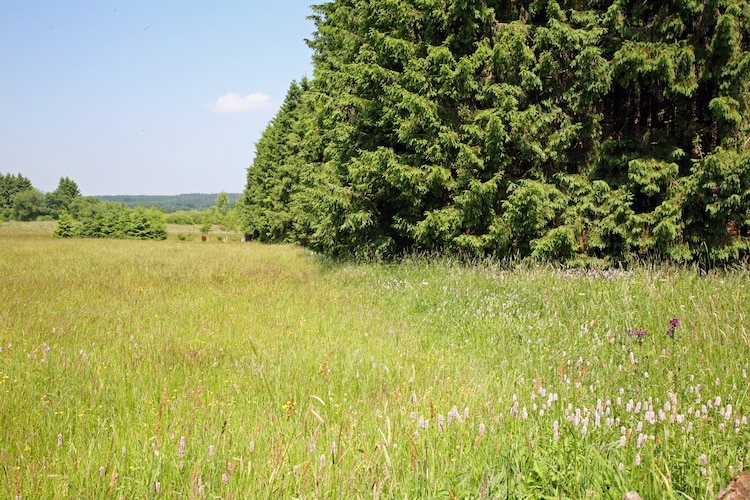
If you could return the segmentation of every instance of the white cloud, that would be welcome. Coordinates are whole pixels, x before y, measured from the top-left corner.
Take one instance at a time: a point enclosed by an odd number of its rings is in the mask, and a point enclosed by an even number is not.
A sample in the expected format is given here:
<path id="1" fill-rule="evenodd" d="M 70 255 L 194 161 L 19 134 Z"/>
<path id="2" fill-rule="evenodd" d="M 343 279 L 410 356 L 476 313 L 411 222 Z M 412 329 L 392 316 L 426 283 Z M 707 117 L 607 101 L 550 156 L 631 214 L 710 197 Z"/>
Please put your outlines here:
<path id="1" fill-rule="evenodd" d="M 220 97 L 211 108 L 212 110 L 219 113 L 231 113 L 252 111 L 256 110 L 267 109 L 271 107 L 270 97 L 262 93 L 258 92 L 252 93 L 245 96 L 241 96 L 235 92 L 230 92 Z"/>

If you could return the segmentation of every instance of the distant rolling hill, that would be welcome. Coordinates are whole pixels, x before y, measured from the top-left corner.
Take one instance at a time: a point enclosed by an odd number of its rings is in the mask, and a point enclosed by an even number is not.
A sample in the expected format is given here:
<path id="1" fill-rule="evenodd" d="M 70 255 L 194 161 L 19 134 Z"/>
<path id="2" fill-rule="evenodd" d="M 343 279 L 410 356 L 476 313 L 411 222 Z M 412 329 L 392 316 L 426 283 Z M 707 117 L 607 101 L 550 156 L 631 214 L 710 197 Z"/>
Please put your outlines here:
<path id="1" fill-rule="evenodd" d="M 169 213 L 182 210 L 197 210 L 201 211 L 213 206 L 219 193 L 210 194 L 202 193 L 189 193 L 191 194 L 167 195 L 113 195 L 95 196 L 95 198 L 105 201 L 123 203 L 131 207 L 158 207 Z M 230 203 L 234 204 L 241 196 L 241 193 L 227 193 Z"/>

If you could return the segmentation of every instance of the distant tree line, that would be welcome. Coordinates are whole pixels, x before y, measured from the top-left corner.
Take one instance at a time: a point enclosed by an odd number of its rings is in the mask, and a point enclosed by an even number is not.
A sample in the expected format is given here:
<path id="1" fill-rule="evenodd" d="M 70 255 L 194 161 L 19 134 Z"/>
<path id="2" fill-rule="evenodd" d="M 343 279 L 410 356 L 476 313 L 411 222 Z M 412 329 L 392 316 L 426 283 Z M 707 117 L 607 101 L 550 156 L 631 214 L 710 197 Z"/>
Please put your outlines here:
<path id="1" fill-rule="evenodd" d="M 56 190 L 46 194 L 33 187 L 31 181 L 22 175 L 0 174 L 0 222 L 7 220 L 29 221 L 40 220 L 58 220 L 58 226 L 53 235 L 58 237 L 153 239 L 166 239 L 166 224 L 199 225 L 201 231 L 207 233 L 216 227 L 223 231 L 234 231 L 239 225 L 238 213 L 232 201 L 240 197 L 239 193 L 191 194 L 171 196 L 129 196 L 83 197 L 75 182 L 66 177 L 61 178 Z M 178 206 L 202 208 L 171 211 Z M 163 201 L 166 207 L 156 204 Z"/>
<path id="2" fill-rule="evenodd" d="M 519 255 L 550 259 L 627 259 L 655 257 L 684 261 L 704 258 L 719 262 L 746 257 L 750 250 L 750 6 L 746 0 L 692 0 L 657 2 L 552 0 L 514 1 L 466 0 L 334 0 L 313 7 L 316 31 L 312 39 L 314 78 L 292 84 L 283 105 L 258 142 L 240 206 L 245 233 L 261 240 L 295 242 L 331 255 L 394 255 L 409 249 L 466 253 L 472 255 Z"/>
<path id="3" fill-rule="evenodd" d="M 22 175 L 2 174 L 0 178 L 0 220 L 32 221 L 37 220 L 58 220 L 58 226 L 53 234 L 57 237 L 160 239 L 166 238 L 165 215 L 158 210 L 142 208 L 132 209 L 123 204 L 106 202 L 90 197 L 83 197 L 76 183 L 67 177 L 61 178 L 56 189 L 46 194 L 33 187 L 31 181 Z"/>
<path id="4" fill-rule="evenodd" d="M 187 212 L 192 211 L 204 211 L 214 206 L 218 193 L 211 194 L 199 193 L 187 193 L 189 194 L 169 195 L 115 195 L 97 196 L 97 198 L 106 201 L 122 203 L 132 208 L 139 207 L 154 208 L 158 208 L 166 213 L 171 213 L 181 211 Z M 225 193 L 229 200 L 230 204 L 234 204 L 241 197 L 241 193 Z"/>

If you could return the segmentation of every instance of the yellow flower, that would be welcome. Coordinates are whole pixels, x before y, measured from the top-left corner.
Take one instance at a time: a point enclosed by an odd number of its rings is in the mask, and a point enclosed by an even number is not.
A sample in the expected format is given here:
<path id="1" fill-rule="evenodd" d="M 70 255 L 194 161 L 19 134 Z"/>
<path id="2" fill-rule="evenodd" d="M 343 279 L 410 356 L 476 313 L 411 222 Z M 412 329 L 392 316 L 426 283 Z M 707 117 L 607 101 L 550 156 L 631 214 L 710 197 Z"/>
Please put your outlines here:
<path id="1" fill-rule="evenodd" d="M 292 398 L 284 404 L 282 408 L 286 411 L 286 417 L 288 421 L 290 419 L 293 412 L 296 404 L 293 398 Z"/>

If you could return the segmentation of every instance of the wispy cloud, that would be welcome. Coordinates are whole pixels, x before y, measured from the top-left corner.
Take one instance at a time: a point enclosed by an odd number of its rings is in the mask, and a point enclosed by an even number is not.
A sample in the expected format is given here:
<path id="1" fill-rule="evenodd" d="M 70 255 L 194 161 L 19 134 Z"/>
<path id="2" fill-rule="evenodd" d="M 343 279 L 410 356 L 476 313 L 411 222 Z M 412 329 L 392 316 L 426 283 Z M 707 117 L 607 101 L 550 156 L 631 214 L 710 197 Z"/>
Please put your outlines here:
<path id="1" fill-rule="evenodd" d="M 257 110 L 267 109 L 271 107 L 270 97 L 260 92 L 257 92 L 242 96 L 235 92 L 231 92 L 219 97 L 215 104 L 210 108 L 217 113 L 232 113 L 245 112 Z"/>

